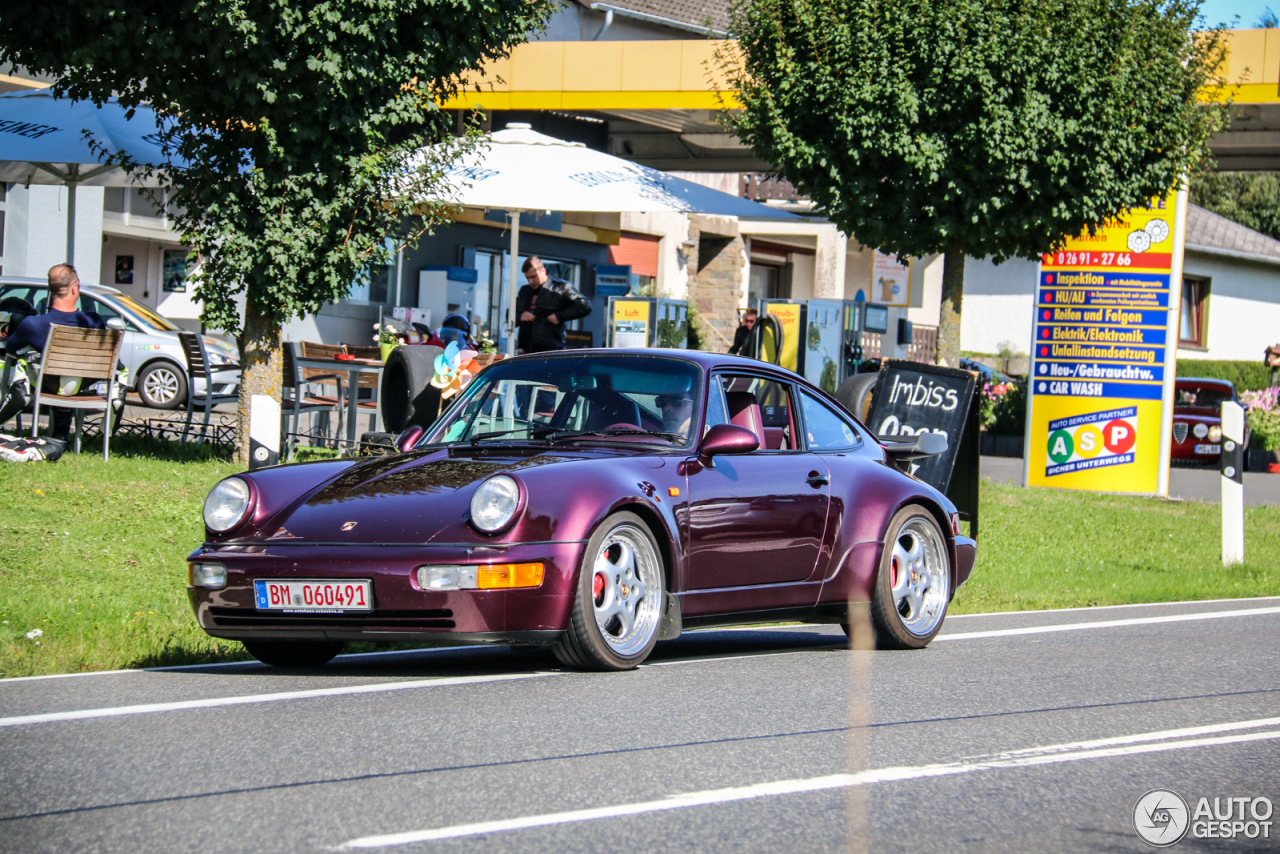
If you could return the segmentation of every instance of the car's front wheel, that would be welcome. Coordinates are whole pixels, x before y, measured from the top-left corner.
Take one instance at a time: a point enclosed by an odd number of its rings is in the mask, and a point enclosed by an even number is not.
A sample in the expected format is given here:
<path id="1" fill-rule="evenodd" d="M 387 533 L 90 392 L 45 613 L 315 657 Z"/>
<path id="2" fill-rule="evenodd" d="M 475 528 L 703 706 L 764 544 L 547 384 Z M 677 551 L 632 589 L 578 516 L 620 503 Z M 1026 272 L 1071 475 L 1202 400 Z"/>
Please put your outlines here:
<path id="1" fill-rule="evenodd" d="M 256 659 L 266 664 L 279 667 L 313 668 L 323 666 L 341 652 L 345 645 L 342 641 L 282 640 L 243 641 L 245 648 Z"/>
<path id="2" fill-rule="evenodd" d="M 570 627 L 554 647 L 555 656 L 565 665 L 582 669 L 605 671 L 628 670 L 641 664 L 651 652 L 657 640 L 662 619 L 664 594 L 664 569 L 658 546 L 650 530 L 638 516 L 622 511 L 608 518 L 589 541 L 580 570 Z"/>
<path id="3" fill-rule="evenodd" d="M 145 366 L 137 378 L 136 389 L 143 403 L 149 407 L 159 409 L 173 409 L 185 404 L 188 390 L 187 378 L 185 372 L 175 364 L 165 361 L 158 361 Z"/>
<path id="4" fill-rule="evenodd" d="M 871 606 L 872 622 L 879 648 L 918 649 L 927 646 L 940 630 L 951 597 L 952 581 L 950 553 L 940 527 L 932 515 L 922 507 L 911 505 L 900 510 L 890 522 Z"/>

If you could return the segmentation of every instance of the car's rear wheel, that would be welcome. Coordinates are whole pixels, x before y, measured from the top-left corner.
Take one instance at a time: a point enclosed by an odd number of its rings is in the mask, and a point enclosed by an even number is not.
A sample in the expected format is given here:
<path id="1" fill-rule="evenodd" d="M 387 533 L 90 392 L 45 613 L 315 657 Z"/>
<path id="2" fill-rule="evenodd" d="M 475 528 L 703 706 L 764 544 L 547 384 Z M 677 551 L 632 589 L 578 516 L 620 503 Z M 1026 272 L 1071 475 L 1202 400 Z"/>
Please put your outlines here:
<path id="1" fill-rule="evenodd" d="M 143 403 L 151 408 L 162 409 L 172 409 L 185 405 L 188 391 L 187 377 L 183 370 L 171 362 L 158 361 L 144 367 L 137 378 L 136 389 Z"/>
<path id="2" fill-rule="evenodd" d="M 243 641 L 246 650 L 258 660 L 271 666 L 305 668 L 320 667 L 328 662 L 341 652 L 345 645 L 342 641 L 286 640 Z"/>
<path id="3" fill-rule="evenodd" d="M 657 641 L 662 618 L 664 594 L 664 567 L 656 541 L 644 522 L 633 513 L 621 512 L 608 518 L 597 530 L 589 541 L 580 570 L 570 627 L 554 647 L 555 656 L 565 665 L 581 669 L 611 671 L 632 669 L 645 660 Z"/>
<path id="4" fill-rule="evenodd" d="M 901 509 L 891 520 L 871 605 L 872 622 L 879 648 L 900 649 L 918 649 L 927 646 L 940 629 L 951 597 L 952 575 L 949 549 L 938 523 L 928 511 L 921 507 L 913 505 Z"/>

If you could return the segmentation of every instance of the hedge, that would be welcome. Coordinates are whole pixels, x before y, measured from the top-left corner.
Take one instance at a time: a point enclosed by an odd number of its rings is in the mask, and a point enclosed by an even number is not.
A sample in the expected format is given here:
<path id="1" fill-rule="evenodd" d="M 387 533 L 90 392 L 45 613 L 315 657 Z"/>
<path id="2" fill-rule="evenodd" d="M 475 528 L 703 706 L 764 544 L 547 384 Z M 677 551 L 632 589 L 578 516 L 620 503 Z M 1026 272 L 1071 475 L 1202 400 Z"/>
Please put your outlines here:
<path id="1" fill-rule="evenodd" d="M 1270 370 L 1263 363 L 1261 359 L 1254 361 L 1179 359 L 1176 368 L 1176 376 L 1183 377 L 1212 378 L 1229 380 L 1235 385 L 1237 392 L 1265 389 L 1270 386 Z"/>

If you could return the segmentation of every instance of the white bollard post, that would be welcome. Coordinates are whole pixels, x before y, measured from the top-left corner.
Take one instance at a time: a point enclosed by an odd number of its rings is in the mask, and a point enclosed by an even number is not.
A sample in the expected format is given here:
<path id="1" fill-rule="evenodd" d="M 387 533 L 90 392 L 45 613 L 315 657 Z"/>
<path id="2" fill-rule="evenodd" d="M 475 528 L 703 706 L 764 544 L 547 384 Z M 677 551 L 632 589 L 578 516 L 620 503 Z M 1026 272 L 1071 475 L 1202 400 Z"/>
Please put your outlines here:
<path id="1" fill-rule="evenodd" d="M 278 464 L 279 460 L 280 439 L 281 405 L 268 395 L 252 395 L 250 403 L 250 455 L 249 470 Z"/>
<path id="2" fill-rule="evenodd" d="M 1222 558 L 1224 567 L 1244 562 L 1243 475 L 1245 457 L 1243 444 L 1244 436 L 1244 410 L 1241 405 L 1232 401 L 1226 401 L 1221 404 L 1222 443 L 1220 456 L 1222 521 Z"/>

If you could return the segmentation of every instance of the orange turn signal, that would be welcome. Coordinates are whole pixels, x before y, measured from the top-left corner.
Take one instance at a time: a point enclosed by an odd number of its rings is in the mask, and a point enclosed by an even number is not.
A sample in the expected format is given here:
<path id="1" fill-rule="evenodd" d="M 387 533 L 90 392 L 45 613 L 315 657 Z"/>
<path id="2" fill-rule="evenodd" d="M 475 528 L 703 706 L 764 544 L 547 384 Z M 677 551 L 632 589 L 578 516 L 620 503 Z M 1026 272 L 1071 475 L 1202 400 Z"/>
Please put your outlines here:
<path id="1" fill-rule="evenodd" d="M 544 576 L 544 563 L 528 563 L 524 564 L 500 564 L 477 567 L 477 575 L 478 589 L 524 588 L 540 586 Z"/>
<path id="2" fill-rule="evenodd" d="M 678 497 L 680 494 L 680 489 L 677 487 L 671 487 L 667 490 L 670 497 Z"/>

